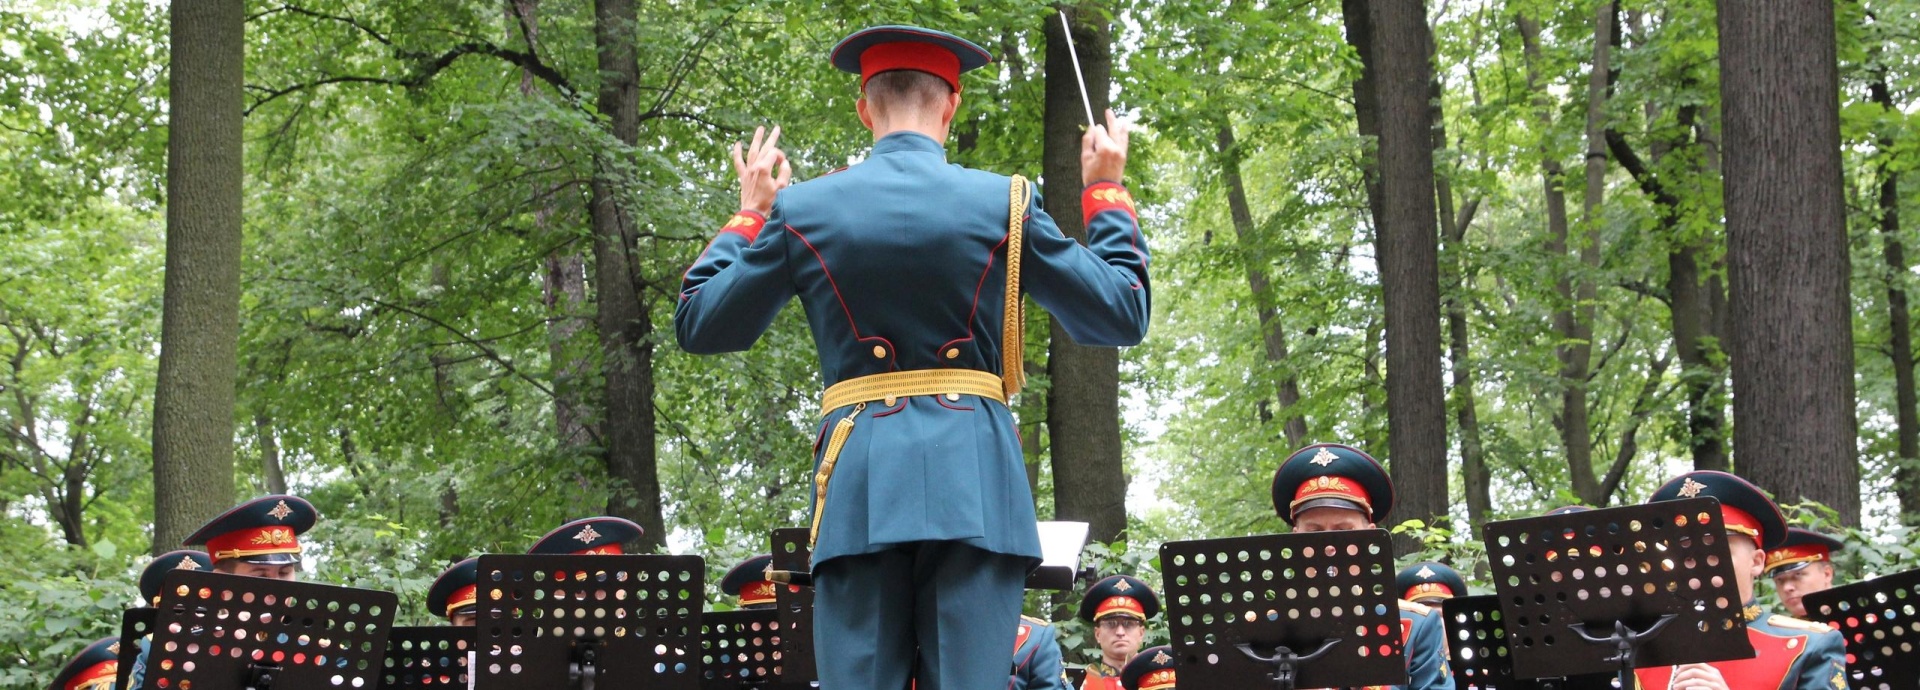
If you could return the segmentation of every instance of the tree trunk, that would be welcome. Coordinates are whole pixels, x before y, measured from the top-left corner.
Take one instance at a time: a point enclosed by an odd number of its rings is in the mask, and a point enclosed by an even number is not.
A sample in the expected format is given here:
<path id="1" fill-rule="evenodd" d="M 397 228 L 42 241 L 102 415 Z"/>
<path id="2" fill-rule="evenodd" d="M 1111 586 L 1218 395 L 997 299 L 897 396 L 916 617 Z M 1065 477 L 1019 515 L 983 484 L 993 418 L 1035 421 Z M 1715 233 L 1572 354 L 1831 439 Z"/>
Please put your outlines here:
<path id="1" fill-rule="evenodd" d="M 653 406 L 653 350 L 651 314 L 637 288 L 637 244 L 630 215 L 620 199 L 620 166 L 602 155 L 596 162 L 596 173 L 591 188 L 591 220 L 594 239 L 595 286 L 604 383 L 605 466 L 613 483 L 607 513 L 635 521 L 646 533 L 630 546 L 642 554 L 660 551 L 666 539 L 656 457 L 656 423 Z M 595 0 L 595 34 L 601 85 L 598 97 L 598 110 L 610 118 L 613 136 L 626 145 L 637 143 L 639 127 L 638 82 L 635 39 L 637 12 L 633 0 Z"/>
<path id="2" fill-rule="evenodd" d="M 1587 144 L 1583 214 L 1578 237 L 1567 232 L 1564 217 L 1559 241 L 1570 258 L 1576 255 L 1580 264 L 1575 280 L 1561 280 L 1562 311 L 1555 318 L 1562 341 L 1559 351 L 1562 368 L 1562 439 L 1576 496 L 1586 505 L 1605 506 L 1609 499 L 1595 475 L 1592 454 L 1593 441 L 1588 402 L 1596 292 L 1593 275 L 1600 263 L 1600 217 L 1607 163 L 1604 127 L 1611 35 L 1614 22 L 1612 4 L 1603 2 L 1596 9 L 1592 66 L 1589 79 L 1585 129 Z"/>
<path id="3" fill-rule="evenodd" d="M 1298 380 L 1288 361 L 1285 327 L 1279 322 L 1278 309 L 1267 270 L 1265 246 L 1257 234 L 1241 173 L 1241 153 L 1236 149 L 1232 123 L 1226 120 L 1217 131 L 1217 144 L 1223 180 L 1226 186 L 1230 212 L 1261 331 L 1265 359 L 1270 365 L 1281 369 L 1276 381 L 1274 394 L 1283 419 L 1283 432 L 1291 450 L 1307 445 L 1309 433 L 1306 421 L 1297 409 L 1301 396 Z"/>
<path id="4" fill-rule="evenodd" d="M 254 418 L 256 438 L 261 450 L 261 468 L 267 492 L 271 494 L 284 494 L 288 492 L 281 451 L 273 427 L 272 419 L 264 414 L 256 414 Z"/>
<path id="5" fill-rule="evenodd" d="M 1049 387 L 1047 417 L 1057 519 L 1089 522 L 1092 540 L 1108 543 L 1123 538 L 1126 526 L 1125 485 L 1118 399 L 1118 349 L 1081 346 L 1073 342 L 1056 320 L 1049 317 L 1050 348 L 1048 358 Z M 1049 15 L 1045 18 L 1046 52 L 1043 174 L 1051 187 L 1047 210 L 1067 236 L 1085 242 L 1085 230 L 1079 203 L 1079 154 L 1085 114 L 1070 52 L 1057 17 Z M 1112 61 L 1109 28 L 1095 4 L 1064 8 L 1073 26 L 1073 38 L 1095 113 L 1107 108 Z"/>
<path id="6" fill-rule="evenodd" d="M 245 4 L 237 0 L 204 0 L 171 7 L 168 107 L 167 233 L 161 343 L 153 412 L 154 554 L 172 550 L 197 527 L 234 504 L 233 448 L 241 253 L 243 69 Z"/>
<path id="7" fill-rule="evenodd" d="M 1895 382 L 1897 454 L 1895 469 L 1895 488 L 1899 499 L 1903 521 L 1910 525 L 1920 517 L 1920 459 L 1920 413 L 1916 409 L 1911 313 L 1905 283 L 1910 267 L 1905 257 L 1899 217 L 1899 169 L 1893 160 L 1895 140 L 1884 133 L 1877 142 L 1880 149 L 1879 223 L 1887 272 L 1887 292 L 1890 338 L 1889 346 Z M 1871 98 L 1889 114 L 1899 115 L 1883 76 L 1870 85 Z"/>
<path id="8" fill-rule="evenodd" d="M 1719 14 L 1730 295 L 1735 455 L 1742 473 L 1783 501 L 1814 499 L 1838 511 L 1845 525 L 1860 524 L 1849 262 L 1841 172 L 1834 6 L 1826 0 L 1776 0 L 1772 2 L 1722 3 Z"/>
<path id="9" fill-rule="evenodd" d="M 1491 478 L 1486 466 L 1483 444 L 1478 426 L 1473 367 L 1470 350 L 1470 332 L 1465 295 L 1470 278 L 1471 264 L 1466 254 L 1465 237 L 1479 203 L 1478 198 L 1467 201 L 1464 211 L 1456 207 L 1450 174 L 1437 174 L 1436 194 L 1442 237 L 1452 261 L 1443 265 L 1442 278 L 1449 289 L 1442 294 L 1448 341 L 1448 360 L 1452 378 L 1450 393 L 1460 439 L 1461 471 L 1470 524 L 1481 525 L 1492 519 Z M 1443 84 L 1437 76 L 1431 86 L 1431 115 L 1434 150 L 1441 151 L 1448 147 L 1447 130 L 1442 106 Z"/>
<path id="10" fill-rule="evenodd" d="M 1431 525 L 1444 523 L 1448 512 L 1447 439 L 1441 361 L 1434 157 L 1429 107 L 1430 85 L 1434 77 L 1424 2 L 1370 2 L 1369 17 L 1373 34 L 1374 74 L 1379 110 L 1380 215 L 1375 244 L 1384 302 L 1389 456 L 1401 509 L 1393 520 L 1419 519 Z"/>
<path id="11" fill-rule="evenodd" d="M 1380 101 L 1373 84 L 1377 81 L 1377 60 L 1372 49 L 1374 30 L 1368 11 L 1369 0 L 1342 0 L 1342 11 L 1347 42 L 1355 49 L 1363 67 L 1353 84 L 1357 132 L 1368 143 L 1361 165 L 1371 220 L 1375 228 L 1379 227 L 1383 213 L 1377 148 L 1380 131 Z"/>

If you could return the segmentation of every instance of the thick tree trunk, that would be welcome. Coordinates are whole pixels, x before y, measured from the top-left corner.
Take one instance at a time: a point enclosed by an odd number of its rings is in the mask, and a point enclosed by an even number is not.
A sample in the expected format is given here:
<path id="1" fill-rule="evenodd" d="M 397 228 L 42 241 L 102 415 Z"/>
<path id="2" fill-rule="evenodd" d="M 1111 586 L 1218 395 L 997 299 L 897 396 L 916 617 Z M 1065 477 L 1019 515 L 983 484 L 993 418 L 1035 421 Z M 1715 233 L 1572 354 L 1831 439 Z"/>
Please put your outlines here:
<path id="1" fill-rule="evenodd" d="M 656 454 L 656 423 L 653 406 L 653 350 L 651 314 L 637 288 L 637 245 L 630 214 L 620 200 L 618 165 L 604 157 L 596 162 L 596 174 L 591 187 L 591 220 L 594 239 L 595 286 L 604 383 L 605 466 L 614 485 L 607 507 L 609 514 L 631 519 L 642 526 L 646 533 L 631 546 L 644 554 L 661 550 L 666 539 Z M 599 111 L 610 118 L 613 136 L 629 146 L 637 142 L 639 127 L 638 82 L 635 39 L 637 16 L 634 0 L 595 0 L 595 31 L 601 87 L 598 96 Z"/>
<path id="2" fill-rule="evenodd" d="M 233 448 L 241 251 L 243 69 L 245 4 L 239 0 L 204 0 L 171 6 L 168 110 L 167 233 L 162 335 L 153 414 L 154 531 L 153 554 L 172 550 L 197 527 L 234 504 Z"/>
<path id="3" fill-rule="evenodd" d="M 1341 0 L 1346 40 L 1356 52 L 1363 67 L 1352 85 L 1358 134 L 1370 143 L 1362 159 L 1362 172 L 1371 221 L 1378 229 L 1383 214 L 1377 145 L 1380 132 L 1380 107 L 1378 94 L 1374 87 L 1377 77 L 1376 57 L 1372 49 L 1374 30 L 1368 11 L 1369 0 Z"/>
<path id="4" fill-rule="evenodd" d="M 1122 539 L 1126 526 L 1125 496 L 1127 483 L 1123 467 L 1118 398 L 1118 349 L 1080 346 L 1050 316 L 1049 379 L 1047 417 L 1057 519 L 1090 522 L 1092 540 L 1106 542 Z M 1086 117 L 1073 65 L 1057 16 L 1046 14 L 1045 100 L 1043 172 L 1049 186 L 1048 211 L 1067 236 L 1084 242 L 1085 230 L 1079 206 L 1079 149 Z M 1111 69 L 1110 30 L 1095 4 L 1066 7 L 1092 106 L 1097 113 L 1107 108 Z"/>
<path id="5" fill-rule="evenodd" d="M 1276 377 L 1274 394 L 1283 420 L 1283 432 L 1290 449 L 1306 446 L 1309 434 L 1306 421 L 1297 408 L 1301 397 L 1299 383 L 1288 362 L 1288 349 L 1284 327 L 1279 321 L 1278 309 L 1267 270 L 1264 245 L 1257 234 L 1241 173 L 1241 153 L 1236 149 L 1233 128 L 1230 121 L 1222 124 L 1217 131 L 1217 150 L 1220 156 L 1221 174 L 1226 187 L 1230 211 L 1262 335 L 1263 353 L 1268 363 L 1284 371 Z"/>
<path id="6" fill-rule="evenodd" d="M 1384 302 L 1389 455 L 1399 501 L 1394 521 L 1416 519 L 1443 524 L 1448 513 L 1447 441 L 1441 358 L 1434 159 L 1429 105 L 1430 85 L 1434 77 L 1424 2 L 1397 1 L 1369 3 L 1379 114 L 1380 215 L 1375 244 Z"/>
<path id="7" fill-rule="evenodd" d="M 1897 454 L 1895 470 L 1895 488 L 1899 499 L 1903 521 L 1910 525 L 1920 518 L 1920 460 L 1920 413 L 1917 409 L 1911 315 L 1906 285 L 1910 267 L 1905 256 L 1899 216 L 1899 169 L 1893 159 L 1895 142 L 1891 136 L 1883 134 L 1878 141 L 1881 157 L 1878 202 L 1880 214 L 1879 224 L 1887 273 L 1887 293 L 1890 337 L 1889 350 L 1895 381 Z M 1881 78 L 1870 85 L 1871 98 L 1889 113 L 1898 114 L 1885 78 Z"/>
<path id="8" fill-rule="evenodd" d="M 1719 14 L 1730 292 L 1735 454 L 1741 473 L 1785 502 L 1812 498 L 1838 511 L 1845 525 L 1860 524 L 1849 262 L 1841 172 L 1834 6 L 1826 0 L 1775 0 L 1771 2 L 1722 3 Z"/>

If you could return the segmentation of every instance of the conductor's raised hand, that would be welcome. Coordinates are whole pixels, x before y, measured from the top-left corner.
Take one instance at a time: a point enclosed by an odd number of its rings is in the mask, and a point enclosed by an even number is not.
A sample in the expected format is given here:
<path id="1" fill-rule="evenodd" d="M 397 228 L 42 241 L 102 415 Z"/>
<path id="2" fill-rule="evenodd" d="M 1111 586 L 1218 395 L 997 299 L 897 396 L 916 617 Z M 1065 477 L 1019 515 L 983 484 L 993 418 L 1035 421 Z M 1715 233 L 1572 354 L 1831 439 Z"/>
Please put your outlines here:
<path id="1" fill-rule="evenodd" d="M 1112 110 L 1105 111 L 1106 126 L 1089 127 L 1082 139 L 1081 161 L 1083 174 L 1083 184 L 1089 185 L 1098 181 L 1122 182 L 1127 154 L 1129 133 L 1127 125 L 1118 118 Z"/>
<path id="2" fill-rule="evenodd" d="M 782 130 L 776 125 L 770 133 L 763 127 L 756 127 L 753 139 L 743 152 L 742 145 L 736 141 L 732 150 L 732 159 L 741 184 L 741 209 L 757 211 L 764 214 L 770 211 L 778 192 L 791 183 L 791 169 L 786 154 L 776 146 Z"/>

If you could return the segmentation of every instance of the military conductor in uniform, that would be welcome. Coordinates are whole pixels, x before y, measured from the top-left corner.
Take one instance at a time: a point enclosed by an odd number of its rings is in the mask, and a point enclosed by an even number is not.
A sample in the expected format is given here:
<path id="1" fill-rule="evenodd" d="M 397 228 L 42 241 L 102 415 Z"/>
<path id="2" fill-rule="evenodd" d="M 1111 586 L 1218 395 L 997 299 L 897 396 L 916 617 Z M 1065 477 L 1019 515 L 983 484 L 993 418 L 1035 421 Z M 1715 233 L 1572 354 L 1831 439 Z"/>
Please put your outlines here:
<path id="1" fill-rule="evenodd" d="M 1112 115 L 1082 138 L 1080 193 L 1088 237 L 1084 245 L 1065 237 L 1022 180 L 947 163 L 944 143 L 961 102 L 961 74 L 991 61 L 984 48 L 945 33 L 916 27 L 884 26 L 858 31 L 832 49 L 831 63 L 861 78 L 857 114 L 876 139 L 869 156 L 857 166 L 795 185 L 776 128 L 732 155 L 741 184 L 741 209 L 726 223 L 685 275 L 675 315 L 678 342 L 691 353 L 718 353 L 748 350 L 789 300 L 799 297 L 816 345 L 824 394 L 815 445 L 813 513 L 817 656 L 821 686 L 835 690 L 899 690 L 918 659 L 920 690 L 982 690 L 1006 685 L 1026 575 L 1041 555 L 1032 500 L 1007 399 L 1020 382 L 1019 296 L 1024 293 L 1049 310 L 1076 342 L 1090 346 L 1132 346 L 1146 335 L 1149 313 L 1148 251 L 1123 179 L 1128 134 Z M 1048 180 L 1056 190 L 1074 180 Z"/>

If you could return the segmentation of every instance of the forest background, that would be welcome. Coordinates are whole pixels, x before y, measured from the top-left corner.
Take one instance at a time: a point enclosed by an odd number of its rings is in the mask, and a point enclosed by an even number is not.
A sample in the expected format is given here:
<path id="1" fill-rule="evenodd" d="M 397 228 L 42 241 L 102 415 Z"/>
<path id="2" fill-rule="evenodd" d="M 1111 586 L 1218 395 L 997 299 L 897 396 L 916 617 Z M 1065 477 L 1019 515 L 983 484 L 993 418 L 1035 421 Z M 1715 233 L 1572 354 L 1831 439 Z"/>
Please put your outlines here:
<path id="1" fill-rule="evenodd" d="M 791 307 L 750 353 L 693 358 L 667 338 L 678 277 L 736 205 L 727 147 L 761 124 L 778 124 L 800 180 L 858 161 L 872 139 L 853 115 L 856 81 L 825 63 L 827 48 L 854 29 L 889 22 L 937 27 L 988 46 L 1000 61 L 968 76 L 948 158 L 971 167 L 1040 178 L 1053 216 L 1078 233 L 1077 180 L 1077 139 L 1085 118 L 1056 13 L 1068 15 L 1096 110 L 1110 104 L 1138 126 L 1128 177 L 1155 257 L 1156 314 L 1148 342 L 1125 351 L 1073 346 L 1038 309 L 1030 310 L 1027 392 L 1014 401 L 1040 516 L 1092 522 L 1098 568 L 1152 575 L 1160 542 L 1284 531 L 1267 494 L 1273 470 L 1294 449 L 1317 440 L 1351 443 L 1387 461 L 1400 486 L 1401 561 L 1438 557 L 1478 574 L 1475 526 L 1570 504 L 1626 505 L 1686 468 L 1734 469 L 1774 492 L 1805 523 L 1847 533 L 1846 576 L 1886 574 L 1913 564 L 1920 496 L 1908 246 L 1920 81 L 1920 14 L 1912 0 L 1650 1 L 1092 0 L 1072 6 L 1033 2 L 701 0 L 193 0 L 16 0 L 0 5 L 0 554 L 0 686 L 43 686 L 67 655 L 116 628 L 139 568 L 210 516 L 254 494 L 295 492 L 324 514 L 307 541 L 307 579 L 400 592 L 405 623 L 427 623 L 424 588 L 450 562 L 482 552 L 516 553 L 564 519 L 611 512 L 646 526 L 640 549 L 704 555 L 710 579 L 765 546 L 770 528 L 805 524 L 818 380 L 803 316 Z M 1032 596 L 1028 613 L 1064 620 L 1071 595 Z M 1088 630 L 1063 622 L 1070 664 L 1090 660 Z"/>

